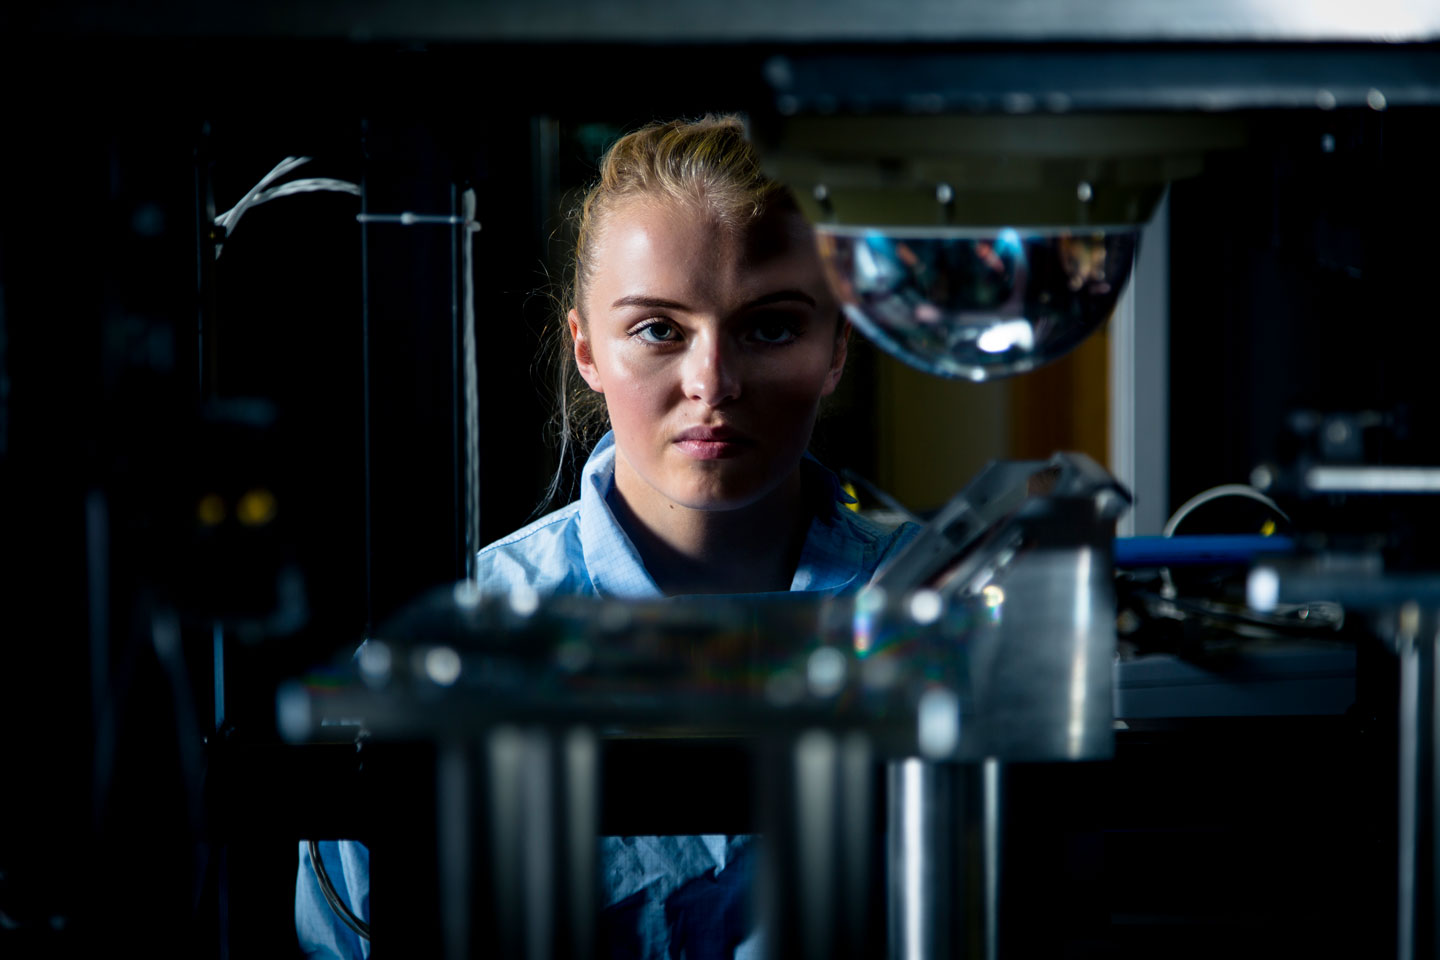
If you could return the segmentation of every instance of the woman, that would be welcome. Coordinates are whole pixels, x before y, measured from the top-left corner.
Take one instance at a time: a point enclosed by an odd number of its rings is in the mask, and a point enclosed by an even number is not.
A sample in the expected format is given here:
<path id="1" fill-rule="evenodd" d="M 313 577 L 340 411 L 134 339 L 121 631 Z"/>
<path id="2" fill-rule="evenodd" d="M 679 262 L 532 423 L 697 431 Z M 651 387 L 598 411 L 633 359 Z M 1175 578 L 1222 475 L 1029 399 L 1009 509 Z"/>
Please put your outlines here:
<path id="1" fill-rule="evenodd" d="M 565 443 L 584 442 L 587 425 L 609 423 L 584 465 L 579 500 L 486 547 L 478 556 L 478 579 L 483 588 L 503 590 L 526 584 L 540 592 L 642 598 L 707 593 L 752 593 L 791 590 L 832 593 L 859 589 L 916 529 L 886 530 L 839 506 L 843 496 L 833 475 L 805 455 L 821 399 L 834 391 L 843 370 L 850 331 L 827 284 L 809 226 L 784 188 L 765 177 L 737 119 L 708 117 L 699 121 L 655 124 L 625 136 L 610 148 L 579 213 L 573 275 L 562 332 L 567 345 L 562 434 Z M 662 958 L 681 943 L 691 957 L 754 953 L 756 941 L 743 903 L 751 857 L 744 837 L 651 837 L 602 840 L 608 933 L 619 954 Z M 319 897 L 303 844 L 296 912 L 303 945 L 318 950 L 360 948 Z M 369 890 L 362 847 L 343 842 L 322 854 L 354 894 Z"/>

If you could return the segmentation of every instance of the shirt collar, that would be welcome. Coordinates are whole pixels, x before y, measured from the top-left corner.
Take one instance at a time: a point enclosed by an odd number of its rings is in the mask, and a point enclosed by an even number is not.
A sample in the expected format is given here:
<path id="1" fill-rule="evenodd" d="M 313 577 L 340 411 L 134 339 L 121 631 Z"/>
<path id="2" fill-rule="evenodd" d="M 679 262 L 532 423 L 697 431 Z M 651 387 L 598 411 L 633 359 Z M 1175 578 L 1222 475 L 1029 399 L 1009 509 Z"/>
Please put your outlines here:
<path id="1" fill-rule="evenodd" d="M 613 432 L 607 432 L 595 446 L 582 472 L 579 517 L 582 551 L 592 585 L 598 595 L 636 599 L 659 598 L 663 595 L 644 565 L 636 548 L 615 517 L 606 499 L 613 487 L 616 453 Z M 802 467 L 806 474 L 807 489 L 816 491 L 816 509 L 789 589 L 793 592 L 839 593 L 859 584 L 867 576 L 865 558 L 867 544 L 837 504 L 853 502 L 833 473 L 807 452 Z"/>
<path id="2" fill-rule="evenodd" d="M 843 506 L 856 502 L 833 473 L 807 451 L 801 464 L 807 503 L 813 515 L 791 585 L 790 590 L 835 594 L 863 584 L 867 569 L 866 556 L 868 541 L 851 521 L 851 514 Z"/>
<path id="3" fill-rule="evenodd" d="M 636 548 L 611 511 L 606 498 L 613 487 L 616 451 L 612 432 L 607 432 L 595 446 L 582 472 L 579 515 L 581 544 L 586 568 L 596 593 L 603 596 L 637 599 L 657 598 L 663 595 L 646 569 Z"/>

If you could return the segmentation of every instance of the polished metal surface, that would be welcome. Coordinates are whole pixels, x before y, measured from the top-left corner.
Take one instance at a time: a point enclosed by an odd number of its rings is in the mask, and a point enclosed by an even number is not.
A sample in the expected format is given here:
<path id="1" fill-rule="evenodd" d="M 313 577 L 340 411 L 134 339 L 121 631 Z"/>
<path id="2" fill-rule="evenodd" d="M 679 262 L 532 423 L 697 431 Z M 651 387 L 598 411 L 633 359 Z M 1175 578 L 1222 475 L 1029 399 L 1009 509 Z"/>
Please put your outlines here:
<path id="1" fill-rule="evenodd" d="M 1114 653 L 1113 601 L 1107 547 L 1080 545 L 975 553 L 977 568 L 951 589 L 908 592 L 874 589 L 844 598 L 775 599 L 757 607 L 722 599 L 647 605 L 560 598 L 519 618 L 500 597 L 479 606 L 475 625 L 465 628 L 430 613 L 424 641 L 370 640 L 358 658 L 358 683 L 323 674 L 282 691 L 278 712 L 283 734 L 295 741 L 311 737 L 326 717 L 362 717 L 372 735 L 385 739 L 461 736 L 508 724 L 583 724 L 629 735 L 783 737 L 814 728 L 865 733 L 879 756 L 919 756 L 934 760 L 977 760 L 987 756 L 1033 760 L 1100 759 L 1111 753 L 1109 657 Z"/>
<path id="2" fill-rule="evenodd" d="M 491 729 L 481 745 L 484 787 L 481 808 L 488 811 L 489 888 L 493 891 L 493 928 L 470 940 L 468 957 L 498 949 L 500 955 L 531 960 L 561 957 L 583 960 L 591 955 L 596 908 L 594 885 L 599 794 L 597 740 L 588 729 L 576 727 L 563 730 L 503 725 Z M 459 931 L 469 929 L 463 914 L 453 913 L 463 905 L 447 902 L 445 919 Z M 441 846 L 442 857 L 450 856 L 448 835 Z"/>
<path id="3" fill-rule="evenodd" d="M 800 877 L 810 879 L 808 883 L 801 882 L 799 901 L 799 923 L 805 958 L 825 960 L 835 955 L 835 919 L 839 914 L 835 897 L 836 853 L 845 849 L 843 844 L 835 843 L 838 832 L 838 746 L 834 735 L 818 729 L 803 733 L 795 743 L 797 844 Z"/>
<path id="4" fill-rule="evenodd" d="M 1429 849 L 1429 897 L 1427 902 L 1416 902 L 1414 911 L 1427 919 L 1433 949 L 1440 953 L 1440 833 L 1436 829 L 1436 824 L 1440 824 L 1440 710 L 1436 706 L 1437 692 L 1440 692 L 1440 627 L 1433 629 L 1430 638 L 1426 644 L 1429 662 L 1430 680 L 1430 696 L 1427 704 L 1429 715 L 1426 725 L 1429 747 L 1430 801 L 1426 810 L 1416 812 L 1428 824 L 1431 841 Z"/>
<path id="5" fill-rule="evenodd" d="M 594 929 L 599 738 L 745 737 L 755 746 L 765 851 L 759 887 L 768 948 L 774 956 L 848 960 L 871 956 L 883 938 L 896 958 L 937 958 L 998 951 L 1002 761 L 1102 760 L 1114 752 L 1110 666 L 1115 647 L 1111 551 L 1114 519 L 1129 499 L 1103 469 L 1075 454 L 1049 461 L 993 464 L 933 522 L 874 584 L 849 597 L 775 595 L 632 603 L 581 597 L 542 598 L 524 589 L 486 596 L 468 581 L 425 598 L 377 633 L 351 661 L 281 692 L 281 732 L 293 741 L 313 737 L 326 716 L 360 718 L 375 741 L 430 740 L 444 745 L 439 772 L 442 871 L 452 880 L 442 907 L 449 956 L 585 957 L 590 944 L 568 934 Z M 875 779 L 886 763 L 889 825 L 886 852 L 889 914 L 881 922 L 870 903 Z M 465 900 L 480 900 L 478 920 L 466 920 Z M 472 801 L 484 828 L 469 824 Z"/>
<path id="6" fill-rule="evenodd" d="M 473 855 L 472 808 L 475 793 L 473 781 L 474 766 L 470 761 L 467 741 L 451 739 L 440 745 L 436 761 L 437 799 L 436 821 L 438 833 L 446 838 L 437 853 L 440 876 L 440 909 L 443 949 L 446 960 L 464 960 L 471 955 L 472 931 L 467 919 L 473 894 L 470 864 Z"/>
<path id="7" fill-rule="evenodd" d="M 890 960 L 927 960 L 955 955 L 963 946 L 967 921 L 965 879 L 967 875 L 966 852 L 972 848 L 965 842 L 964 769 L 951 765 L 940 765 L 913 758 L 890 763 L 887 770 L 888 818 L 886 836 L 888 863 L 888 939 Z"/>
<path id="8" fill-rule="evenodd" d="M 992 747 L 995 756 L 1011 759 L 1054 757 L 1075 760 L 1107 756 L 1113 747 L 1111 677 L 1114 652 L 1113 596 L 1110 592 L 1111 567 L 1091 546 L 1040 551 L 985 587 L 992 607 L 992 622 L 973 646 L 974 674 L 986 680 L 975 685 L 978 738 Z M 1046 637 L 1046 642 L 1025 642 L 1022 638 Z"/>
<path id="9" fill-rule="evenodd" d="M 1237 110 L 1276 109 L 1322 112 L 1346 109 L 1372 111 L 1440 103 L 1440 66 L 1430 45 L 1269 46 L 1260 44 L 1237 46 L 1099 44 L 1084 46 L 952 50 L 923 47 L 837 51 L 822 47 L 791 49 L 770 59 L 765 74 L 775 93 L 774 109 L 786 117 L 854 119 L 900 115 L 1018 119 L 1100 117 L 1125 125 L 1127 118 L 1112 111 L 1187 111 L 1174 122 L 1193 121 Z M 1056 136 L 1052 148 L 1075 149 L 1075 142 Z M 884 150 L 892 145 L 881 142 L 866 145 Z"/>
<path id="10" fill-rule="evenodd" d="M 1111 540 L 1114 518 L 1127 507 L 1128 497 L 1094 461 L 1070 453 L 1045 462 L 1018 461 L 993 464 L 941 510 L 915 541 L 876 578 L 879 589 L 906 591 L 926 587 L 951 600 L 977 605 L 979 615 L 968 635 L 969 692 L 966 740 L 982 750 L 966 759 L 994 757 L 1000 760 L 1090 759 L 1108 756 L 1113 746 L 1111 680 L 1115 638 Z"/>
<path id="11" fill-rule="evenodd" d="M 871 929 L 880 923 L 880 905 L 872 904 L 870 880 L 875 870 L 871 848 L 877 799 L 873 778 L 874 758 L 867 738 L 857 732 L 841 735 L 815 727 L 762 751 L 770 762 L 761 775 L 765 788 L 763 831 L 769 906 L 763 921 L 769 954 L 807 960 L 861 960 L 870 956 Z"/>
<path id="12" fill-rule="evenodd" d="M 1039 232 L 1032 230 L 971 231 L 947 228 L 858 228 L 818 224 L 817 238 L 826 272 L 846 314 L 856 328 L 885 351 L 919 369 L 946 377 L 982 381 L 1029 371 L 1067 353 L 1108 319 L 1128 278 L 1139 233 L 1129 229 Z"/>
<path id="13" fill-rule="evenodd" d="M 651 0 L 496 0 L 483 4 L 456 0 L 376 0 L 362 5 L 266 2 L 248 5 L 237 0 L 200 4 L 163 0 L 145 6 L 146 17 L 127 7 L 91 0 L 38 8 L 32 14 L 44 26 L 120 34 L 203 35 L 284 35 L 334 38 L 591 42 L 625 40 L 648 42 L 883 41 L 1046 40 L 1395 41 L 1440 39 L 1440 8 L 1411 0 L 1377 0 L 1364 4 L 1329 2 L 1295 3 L 1288 0 L 1172 0 L 1161 5 L 1147 0 L 978 0 L 962 3 L 939 0 L 840 0 L 820 6 L 801 0 L 727 0 L 677 4 Z"/>
<path id="14" fill-rule="evenodd" d="M 583 597 L 540 598 L 522 591 L 482 597 L 467 583 L 422 600 L 368 642 L 341 679 L 322 671 L 281 693 L 280 720 L 286 736 L 304 740 L 326 716 L 363 717 L 372 735 L 390 738 L 460 735 L 503 724 L 586 724 L 628 734 L 778 736 L 815 728 L 864 731 L 880 753 L 957 757 L 982 748 L 962 734 L 962 716 L 971 700 L 966 638 L 989 612 L 982 598 L 876 592 L 840 597 L 786 594 L 639 603 Z"/>
<path id="15" fill-rule="evenodd" d="M 811 730 L 863 733 L 877 756 L 954 760 L 1069 760 L 1105 758 L 1112 752 L 1110 660 L 1115 650 L 1111 552 L 1114 520 L 1128 505 L 1128 496 L 1100 466 L 1078 454 L 1061 454 L 1048 461 L 999 462 L 987 467 L 864 591 L 834 598 L 788 593 L 638 603 L 570 596 L 543 599 L 527 589 L 486 596 L 467 581 L 419 600 L 377 634 L 337 676 L 323 673 L 281 692 L 279 719 L 284 735 L 302 741 L 328 716 L 363 717 L 374 737 L 455 737 L 504 725 L 578 725 L 632 735 L 789 737 Z"/>
<path id="16" fill-rule="evenodd" d="M 1418 883 L 1417 863 L 1420 815 L 1419 800 L 1421 793 L 1421 683 L 1422 657 L 1417 638 L 1408 632 L 1402 632 L 1397 639 L 1400 665 L 1398 821 L 1397 936 L 1397 957 L 1401 960 L 1413 960 L 1415 953 Z"/>
<path id="17" fill-rule="evenodd" d="M 997 960 L 999 953 L 999 920 L 1000 914 L 1002 816 L 1003 805 L 1000 762 L 993 758 L 986 758 L 982 764 L 982 832 L 984 935 L 984 960 Z"/>

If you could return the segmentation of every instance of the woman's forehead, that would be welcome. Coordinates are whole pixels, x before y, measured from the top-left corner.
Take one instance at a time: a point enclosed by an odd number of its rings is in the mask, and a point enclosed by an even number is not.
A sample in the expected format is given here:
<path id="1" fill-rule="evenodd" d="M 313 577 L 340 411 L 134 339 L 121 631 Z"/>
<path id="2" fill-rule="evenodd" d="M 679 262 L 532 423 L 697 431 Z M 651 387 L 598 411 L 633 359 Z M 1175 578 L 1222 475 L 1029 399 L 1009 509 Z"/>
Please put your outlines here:
<path id="1" fill-rule="evenodd" d="M 776 282 L 805 286 L 825 284 L 810 226 L 799 213 L 792 210 L 774 211 L 739 225 L 729 221 L 700 205 L 640 198 L 609 210 L 590 259 L 590 294 L 602 296 L 619 287 L 646 286 L 695 287 L 697 293 L 718 294 L 727 288 L 765 286 Z"/>

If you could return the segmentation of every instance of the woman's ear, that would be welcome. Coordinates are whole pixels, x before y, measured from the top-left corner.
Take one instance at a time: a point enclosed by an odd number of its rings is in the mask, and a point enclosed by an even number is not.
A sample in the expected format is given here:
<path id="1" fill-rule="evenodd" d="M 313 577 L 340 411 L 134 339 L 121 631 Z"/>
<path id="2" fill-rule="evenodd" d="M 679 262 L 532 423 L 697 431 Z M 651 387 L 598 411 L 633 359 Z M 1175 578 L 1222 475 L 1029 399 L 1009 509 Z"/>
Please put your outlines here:
<path id="1" fill-rule="evenodd" d="M 847 355 L 848 343 L 852 330 L 852 324 L 842 317 L 837 318 L 838 326 L 830 368 L 828 372 L 822 389 L 821 396 L 828 396 L 836 389 L 842 373 Z"/>
<path id="2" fill-rule="evenodd" d="M 568 312 L 567 320 L 572 341 L 575 363 L 580 374 L 593 391 L 604 393 L 598 370 L 595 365 L 591 346 L 577 310 L 573 308 Z"/>

